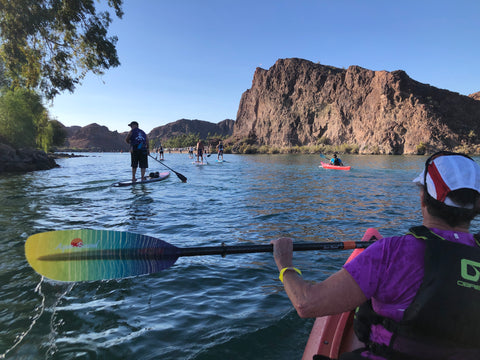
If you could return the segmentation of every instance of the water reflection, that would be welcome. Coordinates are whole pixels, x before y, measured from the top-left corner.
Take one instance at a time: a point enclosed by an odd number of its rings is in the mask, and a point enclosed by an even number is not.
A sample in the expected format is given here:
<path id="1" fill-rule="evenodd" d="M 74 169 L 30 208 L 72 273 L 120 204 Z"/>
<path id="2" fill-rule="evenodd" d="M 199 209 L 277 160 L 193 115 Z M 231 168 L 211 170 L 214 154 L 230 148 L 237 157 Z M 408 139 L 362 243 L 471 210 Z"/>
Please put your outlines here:
<path id="1" fill-rule="evenodd" d="M 13 345 L 18 336 L 33 326 L 23 342 L 10 353 L 13 358 L 81 359 L 118 359 L 134 357 L 145 359 L 169 359 L 188 358 L 216 360 L 243 357 L 287 359 L 300 358 L 311 324 L 295 316 L 277 278 L 276 267 L 270 254 L 248 254 L 223 258 L 213 256 L 182 258 L 170 269 L 151 275 L 117 280 L 80 283 L 73 286 L 45 281 L 40 288 L 45 298 L 37 291 L 41 278 L 25 262 L 23 245 L 26 237 L 36 232 L 74 228 L 107 229 L 139 233 L 157 237 L 180 247 L 245 243 L 267 243 L 270 239 L 285 235 L 303 241 L 357 240 L 367 227 L 380 227 L 383 236 L 402 233 L 421 219 L 418 207 L 418 191 L 411 181 L 423 167 L 424 157 L 384 156 L 341 156 L 353 168 L 349 172 L 321 169 L 319 155 L 226 156 L 227 162 L 200 167 L 192 165 L 186 154 L 166 154 L 168 165 L 188 178 L 186 185 L 173 175 L 162 182 L 138 185 L 130 188 L 112 188 L 110 184 L 128 178 L 130 174 L 128 154 L 92 154 L 85 157 L 59 160 L 61 167 L 44 172 L 0 177 L 0 250 L 3 256 L 0 266 L 0 355 Z M 310 280 L 324 279 L 343 264 L 346 252 L 306 252 L 295 256 L 295 262 Z M 286 327 L 291 330 L 279 345 L 278 339 Z M 162 167 L 158 164 L 151 164 L 154 171 Z M 36 324 L 31 321 L 41 313 Z"/>

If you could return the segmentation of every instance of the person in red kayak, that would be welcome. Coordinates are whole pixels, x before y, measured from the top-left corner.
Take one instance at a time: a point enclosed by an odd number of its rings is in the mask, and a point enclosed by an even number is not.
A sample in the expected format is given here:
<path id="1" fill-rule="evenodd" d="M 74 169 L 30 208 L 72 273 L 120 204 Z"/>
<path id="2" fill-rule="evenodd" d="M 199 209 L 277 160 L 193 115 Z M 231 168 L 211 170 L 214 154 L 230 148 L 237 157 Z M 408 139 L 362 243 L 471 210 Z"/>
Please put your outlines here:
<path id="1" fill-rule="evenodd" d="M 337 166 L 344 166 L 343 162 L 342 161 L 337 155 L 337 153 L 334 153 L 333 157 L 330 161 L 331 164 Z"/>
<path id="2" fill-rule="evenodd" d="M 356 334 L 365 344 L 365 348 L 341 355 L 339 359 L 480 359 L 480 242 L 469 231 L 471 222 L 480 211 L 480 166 L 471 158 L 460 153 L 439 152 L 429 158 L 422 173 L 413 181 L 420 186 L 420 206 L 423 218 L 422 225 L 411 228 L 407 234 L 378 240 L 340 270 L 322 282 L 313 284 L 302 279 L 300 271 L 293 266 L 292 241 L 289 237 L 273 240 L 275 261 L 280 272 L 286 292 L 300 317 L 317 317 L 345 312 L 357 308 L 354 326 Z"/>

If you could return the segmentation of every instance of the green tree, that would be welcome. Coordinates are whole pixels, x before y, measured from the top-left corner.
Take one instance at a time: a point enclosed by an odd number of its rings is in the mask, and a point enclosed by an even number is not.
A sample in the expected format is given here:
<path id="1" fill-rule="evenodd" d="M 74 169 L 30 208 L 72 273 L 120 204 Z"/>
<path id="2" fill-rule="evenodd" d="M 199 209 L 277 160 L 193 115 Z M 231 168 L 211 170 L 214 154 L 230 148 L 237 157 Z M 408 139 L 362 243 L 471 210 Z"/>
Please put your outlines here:
<path id="1" fill-rule="evenodd" d="M 52 141 L 52 145 L 55 146 L 62 146 L 64 145 L 67 138 L 67 132 L 65 128 L 59 121 L 55 120 L 51 120 L 48 125 L 52 130 L 53 134 Z"/>
<path id="2" fill-rule="evenodd" d="M 107 35 L 108 28 L 112 20 L 109 11 L 97 12 L 94 0 L 0 0 L 0 55 L 5 67 L 4 76 L 11 80 L 14 87 L 25 87 L 29 89 L 38 89 L 49 99 L 53 99 L 56 95 L 65 90 L 72 92 L 89 71 L 98 74 L 103 74 L 104 70 L 120 65 L 116 49 L 117 37 Z M 115 10 L 116 17 L 123 17 L 122 6 L 123 0 L 105 0 L 109 7 Z"/>
<path id="3" fill-rule="evenodd" d="M 41 125 L 46 115 L 46 108 L 42 105 L 40 96 L 34 92 L 24 89 L 15 89 L 15 90 L 4 92 L 0 99 L 0 135 L 11 145 L 17 148 L 26 147 L 35 147 L 36 143 L 36 138 L 38 126 Z"/>
<path id="4" fill-rule="evenodd" d="M 195 146 L 196 144 L 200 139 L 200 138 L 199 134 L 196 134 L 191 133 L 187 134 L 183 134 L 169 139 L 162 142 L 162 146 L 165 148 L 183 148 L 191 146 Z"/>
<path id="5" fill-rule="evenodd" d="M 48 114 L 45 112 L 41 115 L 37 121 L 37 125 L 36 142 L 37 147 L 45 151 L 45 152 L 49 152 L 53 143 L 54 130 L 50 123 L 48 118 Z"/>

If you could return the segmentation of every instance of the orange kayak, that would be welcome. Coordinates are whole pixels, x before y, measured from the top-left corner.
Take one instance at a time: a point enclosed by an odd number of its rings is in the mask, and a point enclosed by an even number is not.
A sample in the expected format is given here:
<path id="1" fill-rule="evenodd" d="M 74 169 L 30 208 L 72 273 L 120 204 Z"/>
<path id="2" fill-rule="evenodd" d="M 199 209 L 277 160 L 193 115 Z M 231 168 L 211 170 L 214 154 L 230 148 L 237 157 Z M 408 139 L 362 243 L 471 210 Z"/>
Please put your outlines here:
<path id="1" fill-rule="evenodd" d="M 328 359 L 338 359 L 342 353 L 349 352 L 364 346 L 356 337 L 353 330 L 353 326 L 354 310 L 340 314 L 332 315 L 316 318 L 303 354 L 302 360 L 312 360 L 314 355 L 321 355 Z M 368 241 L 383 238 L 375 228 L 368 228 L 361 241 Z M 347 262 L 351 260 L 359 254 L 364 249 L 355 249 L 347 260 Z"/>
<path id="2" fill-rule="evenodd" d="M 333 165 L 329 163 L 321 162 L 321 167 L 322 167 L 326 169 L 342 170 L 346 170 L 347 171 L 351 169 L 351 166 L 345 166 Z"/>

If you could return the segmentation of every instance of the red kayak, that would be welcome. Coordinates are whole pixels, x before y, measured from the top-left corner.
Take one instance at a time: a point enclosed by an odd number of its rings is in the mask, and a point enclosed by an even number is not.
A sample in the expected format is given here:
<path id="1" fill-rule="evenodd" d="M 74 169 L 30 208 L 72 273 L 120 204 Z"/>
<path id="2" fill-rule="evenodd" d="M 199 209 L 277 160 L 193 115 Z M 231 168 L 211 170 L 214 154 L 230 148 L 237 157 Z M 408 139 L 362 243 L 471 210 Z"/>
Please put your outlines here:
<path id="1" fill-rule="evenodd" d="M 347 170 L 347 171 L 351 169 L 351 166 L 345 166 L 333 165 L 329 163 L 327 163 L 321 162 L 321 167 L 322 167 L 326 169 L 343 170 Z"/>
<path id="2" fill-rule="evenodd" d="M 342 353 L 349 352 L 364 346 L 356 337 L 353 330 L 353 326 L 354 310 L 340 314 L 321 317 L 316 319 L 312 329 L 303 355 L 302 360 L 312 360 L 314 355 L 322 355 L 326 359 L 338 359 Z M 375 228 L 368 228 L 361 241 L 377 240 L 383 238 Z M 347 262 L 356 257 L 364 249 L 355 249 L 347 260 Z"/>

